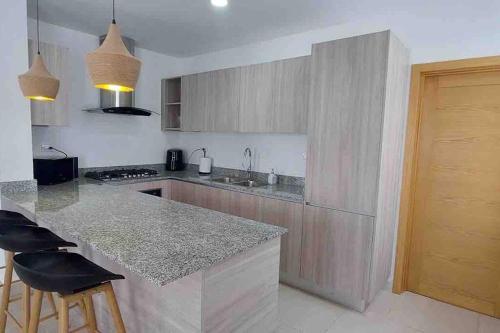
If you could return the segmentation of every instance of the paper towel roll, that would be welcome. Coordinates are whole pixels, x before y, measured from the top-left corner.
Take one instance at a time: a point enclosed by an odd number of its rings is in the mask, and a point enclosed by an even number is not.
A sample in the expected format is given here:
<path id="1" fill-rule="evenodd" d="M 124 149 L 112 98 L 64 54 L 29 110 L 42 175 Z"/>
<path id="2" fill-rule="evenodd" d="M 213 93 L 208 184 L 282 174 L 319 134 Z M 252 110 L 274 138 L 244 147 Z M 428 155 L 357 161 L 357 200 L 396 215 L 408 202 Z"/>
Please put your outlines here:
<path id="1" fill-rule="evenodd" d="M 199 173 L 202 174 L 210 174 L 211 172 L 211 158 L 203 157 L 200 158 L 199 167 Z"/>

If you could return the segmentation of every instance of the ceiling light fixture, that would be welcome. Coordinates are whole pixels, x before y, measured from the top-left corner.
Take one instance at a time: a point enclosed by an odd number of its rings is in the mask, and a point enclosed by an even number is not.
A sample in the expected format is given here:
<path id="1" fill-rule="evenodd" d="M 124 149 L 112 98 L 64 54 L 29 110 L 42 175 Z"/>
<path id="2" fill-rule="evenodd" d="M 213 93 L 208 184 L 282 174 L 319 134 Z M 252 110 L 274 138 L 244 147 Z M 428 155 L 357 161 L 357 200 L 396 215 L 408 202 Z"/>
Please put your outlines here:
<path id="1" fill-rule="evenodd" d="M 42 57 L 40 53 L 39 28 L 39 11 L 38 0 L 36 1 L 37 29 L 37 53 L 33 61 L 30 69 L 25 73 L 18 76 L 18 81 L 23 95 L 29 99 L 40 101 L 54 101 L 57 95 L 59 88 L 59 80 L 50 74 L 45 65 Z"/>
<path id="2" fill-rule="evenodd" d="M 113 18 L 105 39 L 100 47 L 86 56 L 86 61 L 90 76 L 93 83 L 96 88 L 115 91 L 130 92 L 134 91 L 138 79 L 141 66 L 141 61 L 137 58 L 131 55 L 124 44 L 121 37 L 120 31 L 116 23 L 115 16 L 115 1 L 113 0 Z"/>
<path id="3" fill-rule="evenodd" d="M 228 4 L 228 0 L 211 0 L 211 4 L 216 7 L 226 7 Z"/>

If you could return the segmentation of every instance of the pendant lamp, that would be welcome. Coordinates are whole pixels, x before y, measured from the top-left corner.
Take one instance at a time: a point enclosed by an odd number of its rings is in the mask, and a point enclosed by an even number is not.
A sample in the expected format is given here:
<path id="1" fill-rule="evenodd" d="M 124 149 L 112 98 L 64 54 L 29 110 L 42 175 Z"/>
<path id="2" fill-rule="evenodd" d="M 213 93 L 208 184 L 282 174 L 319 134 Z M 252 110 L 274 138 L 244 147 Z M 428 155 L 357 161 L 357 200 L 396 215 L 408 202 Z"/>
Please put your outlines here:
<path id="1" fill-rule="evenodd" d="M 120 31 L 115 20 L 115 1 L 113 0 L 113 19 L 105 39 L 100 47 L 93 52 L 86 55 L 86 62 L 92 82 L 96 88 L 115 91 L 130 92 L 134 91 L 138 78 L 141 66 L 141 61 L 137 58 L 131 55 L 124 44 L 121 37 Z"/>
<path id="2" fill-rule="evenodd" d="M 37 1 L 37 53 L 33 61 L 31 68 L 25 73 L 18 76 L 18 79 L 20 87 L 24 96 L 30 99 L 41 101 L 54 101 L 59 89 L 59 80 L 52 76 L 47 69 L 40 54 L 39 29 L 39 19 L 38 0 Z"/>

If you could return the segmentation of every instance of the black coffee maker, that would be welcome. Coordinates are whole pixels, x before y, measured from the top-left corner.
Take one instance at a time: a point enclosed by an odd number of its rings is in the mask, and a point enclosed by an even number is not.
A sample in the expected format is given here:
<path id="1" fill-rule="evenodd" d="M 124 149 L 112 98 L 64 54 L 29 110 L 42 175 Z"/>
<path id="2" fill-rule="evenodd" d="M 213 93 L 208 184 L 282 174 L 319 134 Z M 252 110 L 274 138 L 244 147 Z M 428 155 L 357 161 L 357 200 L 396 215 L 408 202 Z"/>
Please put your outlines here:
<path id="1" fill-rule="evenodd" d="M 185 166 L 184 163 L 183 158 L 183 154 L 182 150 L 178 149 L 170 149 L 167 151 L 166 166 L 166 170 L 171 171 L 178 171 L 183 170 Z"/>

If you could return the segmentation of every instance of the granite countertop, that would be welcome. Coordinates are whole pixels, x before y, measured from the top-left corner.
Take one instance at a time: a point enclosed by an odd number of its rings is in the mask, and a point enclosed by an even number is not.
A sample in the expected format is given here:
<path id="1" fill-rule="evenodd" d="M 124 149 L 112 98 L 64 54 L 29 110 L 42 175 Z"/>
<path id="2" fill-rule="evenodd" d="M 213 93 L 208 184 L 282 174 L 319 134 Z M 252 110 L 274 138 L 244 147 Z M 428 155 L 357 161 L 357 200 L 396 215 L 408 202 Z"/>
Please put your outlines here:
<path id="1" fill-rule="evenodd" d="M 225 176 L 218 174 L 203 176 L 199 175 L 197 171 L 192 170 L 176 171 L 167 171 L 163 170 L 159 172 L 158 176 L 147 178 L 121 180 L 107 181 L 106 184 L 113 185 L 124 185 L 136 183 L 142 183 L 163 180 L 171 179 L 190 182 L 192 183 L 205 185 L 213 187 L 251 194 L 278 199 L 302 203 L 304 199 L 304 185 L 286 184 L 267 185 L 263 186 L 247 188 L 247 187 L 217 182 L 212 181 Z"/>
<path id="2" fill-rule="evenodd" d="M 16 205 L 29 216 L 34 216 L 39 224 L 47 227 L 57 233 L 68 235 L 91 246 L 95 250 L 153 283 L 161 286 L 201 270 L 206 269 L 224 260 L 286 233 L 286 229 L 218 212 L 160 198 L 129 190 L 123 187 L 98 184 L 81 180 L 53 186 L 40 186 L 32 188 L 28 186 L 17 186 L 13 183 L 0 185 L 2 199 Z"/>

